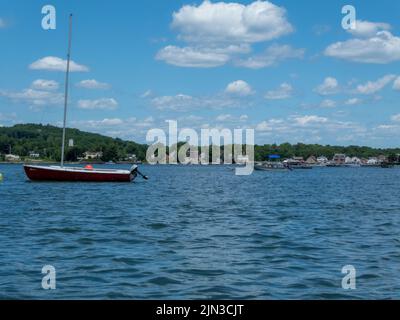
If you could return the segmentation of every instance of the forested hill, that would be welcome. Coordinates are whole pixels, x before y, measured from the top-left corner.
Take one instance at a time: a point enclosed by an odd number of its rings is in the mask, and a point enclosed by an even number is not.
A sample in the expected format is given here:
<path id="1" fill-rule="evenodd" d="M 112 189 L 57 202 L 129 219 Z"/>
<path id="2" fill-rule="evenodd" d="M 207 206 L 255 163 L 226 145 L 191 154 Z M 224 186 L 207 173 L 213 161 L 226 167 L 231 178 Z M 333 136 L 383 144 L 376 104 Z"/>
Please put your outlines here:
<path id="1" fill-rule="evenodd" d="M 11 146 L 11 153 L 23 157 L 27 156 L 31 152 L 35 152 L 40 154 L 40 158 L 58 161 L 60 160 L 61 146 L 62 128 L 49 125 L 27 124 L 19 124 L 12 127 L 0 127 L 0 154 L 8 154 Z M 66 134 L 67 146 L 69 139 L 73 139 L 74 147 L 66 147 L 66 161 L 74 161 L 86 151 L 93 151 L 91 152 L 103 151 L 103 161 L 115 160 L 124 158 L 129 154 L 135 154 L 139 160 L 144 160 L 147 148 L 147 146 L 133 142 L 116 139 L 98 134 L 85 132 L 75 129 L 67 129 Z"/>
<path id="2" fill-rule="evenodd" d="M 23 157 L 27 157 L 31 151 L 40 154 L 41 159 L 56 161 L 60 161 L 60 150 L 62 133 L 62 129 L 51 125 L 25 124 L 20 124 L 12 127 L 0 127 L 0 161 L 2 159 L 1 154 L 8 154 L 11 147 L 11 153 Z M 74 147 L 66 147 L 66 161 L 75 161 L 87 151 L 94 152 L 103 152 L 102 161 L 108 161 L 112 160 L 116 161 L 124 159 L 131 154 L 135 154 L 138 160 L 144 161 L 147 149 L 147 145 L 143 145 L 130 141 L 124 141 L 120 139 L 116 139 L 98 134 L 84 132 L 77 129 L 67 129 L 67 145 L 70 138 L 74 140 Z M 266 160 L 268 155 L 273 154 L 278 154 L 285 158 L 289 158 L 295 156 L 300 156 L 306 158 L 310 156 L 319 156 L 323 155 L 331 159 L 334 154 L 342 153 L 352 157 L 355 156 L 362 158 L 375 157 L 380 155 L 384 155 L 397 162 L 399 161 L 400 148 L 392 149 L 378 149 L 369 147 L 357 146 L 349 146 L 345 147 L 337 146 L 325 146 L 314 144 L 293 144 L 286 143 L 279 145 L 268 144 L 266 145 L 255 146 L 255 158 L 257 161 Z"/>

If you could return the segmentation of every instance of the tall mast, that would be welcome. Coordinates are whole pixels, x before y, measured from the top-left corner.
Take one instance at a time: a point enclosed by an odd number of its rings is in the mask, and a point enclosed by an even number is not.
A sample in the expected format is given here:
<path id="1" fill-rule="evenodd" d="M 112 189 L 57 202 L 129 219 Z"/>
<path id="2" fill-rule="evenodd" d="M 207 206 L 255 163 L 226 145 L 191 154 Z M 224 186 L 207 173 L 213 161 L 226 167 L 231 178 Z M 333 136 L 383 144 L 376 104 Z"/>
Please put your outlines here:
<path id="1" fill-rule="evenodd" d="M 71 48 L 72 26 L 72 14 L 70 14 L 69 19 L 69 31 L 68 44 L 67 63 L 66 76 L 65 83 L 65 87 L 64 108 L 63 129 L 62 143 L 61 156 L 61 167 L 65 166 L 64 165 L 65 142 L 66 134 L 66 124 L 67 112 L 68 98 L 69 80 L 70 62 L 71 52 Z"/>

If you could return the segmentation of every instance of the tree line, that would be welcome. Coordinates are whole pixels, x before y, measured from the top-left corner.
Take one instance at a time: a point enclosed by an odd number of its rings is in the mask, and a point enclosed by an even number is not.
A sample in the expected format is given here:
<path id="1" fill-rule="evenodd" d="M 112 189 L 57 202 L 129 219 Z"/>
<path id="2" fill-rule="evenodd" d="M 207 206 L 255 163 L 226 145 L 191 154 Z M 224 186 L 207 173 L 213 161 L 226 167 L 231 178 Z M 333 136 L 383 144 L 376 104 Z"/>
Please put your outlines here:
<path id="1" fill-rule="evenodd" d="M 27 157 L 30 152 L 34 152 L 39 153 L 41 159 L 56 161 L 60 161 L 61 155 L 60 147 L 61 143 L 62 129 L 51 125 L 29 124 L 19 124 L 12 127 L 0 127 L 0 154 L 4 155 L 10 153 L 23 157 Z M 266 160 L 269 154 L 278 154 L 283 158 L 290 158 L 294 156 L 302 157 L 305 159 L 311 156 L 325 156 L 330 159 L 336 154 L 341 153 L 351 157 L 368 158 L 383 155 L 387 157 L 393 162 L 398 161 L 398 156 L 400 153 L 400 148 L 383 149 L 364 146 L 334 146 L 326 145 L 297 143 L 297 144 L 284 143 L 279 145 L 275 144 L 255 145 L 255 161 L 261 161 Z M 66 161 L 77 161 L 86 151 L 97 152 L 102 152 L 102 161 L 117 161 L 126 158 L 128 154 L 135 154 L 138 160 L 145 161 L 148 146 L 130 141 L 125 141 L 118 138 L 112 138 L 98 134 L 81 131 L 77 129 L 67 129 L 66 133 L 67 141 L 72 138 L 75 146 L 66 148 Z M 223 145 L 221 148 L 221 155 L 225 154 Z M 180 142 L 177 147 L 181 147 L 184 143 Z M 202 152 L 199 147 L 199 154 Z M 245 146 L 242 151 L 245 152 Z M 169 148 L 166 148 L 168 153 Z"/>

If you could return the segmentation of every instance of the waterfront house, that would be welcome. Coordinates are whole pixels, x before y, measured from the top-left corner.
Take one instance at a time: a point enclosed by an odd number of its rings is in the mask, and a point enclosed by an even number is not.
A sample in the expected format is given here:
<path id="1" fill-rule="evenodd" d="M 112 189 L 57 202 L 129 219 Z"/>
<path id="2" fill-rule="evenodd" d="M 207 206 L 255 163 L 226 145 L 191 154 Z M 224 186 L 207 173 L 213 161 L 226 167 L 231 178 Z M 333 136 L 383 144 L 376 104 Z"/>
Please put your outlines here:
<path id="1" fill-rule="evenodd" d="M 318 163 L 317 158 L 314 156 L 309 156 L 311 157 L 307 158 L 306 163 L 311 165 L 316 164 Z"/>
<path id="2" fill-rule="evenodd" d="M 340 165 L 345 164 L 346 159 L 346 155 L 344 154 L 335 154 L 333 158 L 333 163 L 337 165 Z"/>
<path id="3" fill-rule="evenodd" d="M 294 158 L 293 156 L 293 160 L 296 162 L 300 163 L 304 163 L 304 158 L 303 157 L 299 157 L 295 156 Z"/>
<path id="4" fill-rule="evenodd" d="M 6 156 L 5 154 L 5 161 L 12 162 L 16 162 L 20 161 L 20 156 L 11 154 L 7 154 Z"/>
<path id="5" fill-rule="evenodd" d="M 127 161 L 136 162 L 137 160 L 137 156 L 134 154 L 127 154 L 125 160 Z"/>
<path id="6" fill-rule="evenodd" d="M 327 164 L 329 162 L 328 158 L 324 156 L 321 156 L 317 158 L 317 162 L 320 164 Z"/>
<path id="7" fill-rule="evenodd" d="M 236 158 L 236 163 L 239 164 L 245 164 L 249 162 L 249 156 L 245 155 L 238 155 Z"/>
<path id="8" fill-rule="evenodd" d="M 388 158 L 384 155 L 379 155 L 381 156 L 377 156 L 379 157 L 377 158 L 379 163 L 386 163 L 388 162 Z"/>
<path id="9" fill-rule="evenodd" d="M 293 157 L 288 159 L 287 159 L 282 162 L 289 164 L 290 165 L 297 165 L 304 164 L 304 162 L 305 162 L 303 157 Z"/>
<path id="10" fill-rule="evenodd" d="M 372 157 L 367 161 L 367 165 L 377 165 L 379 163 L 378 158 L 374 157 Z"/>
<path id="11" fill-rule="evenodd" d="M 360 159 L 357 157 L 346 157 L 345 159 L 345 163 L 348 164 L 361 164 L 361 159 Z"/>
<path id="12" fill-rule="evenodd" d="M 94 152 L 88 151 L 84 153 L 84 159 L 87 160 L 96 160 L 100 159 L 103 155 L 103 153 L 101 152 Z"/>
<path id="13" fill-rule="evenodd" d="M 356 157 L 352 157 L 351 161 L 352 161 L 353 164 L 361 164 L 362 162 L 360 158 Z"/>

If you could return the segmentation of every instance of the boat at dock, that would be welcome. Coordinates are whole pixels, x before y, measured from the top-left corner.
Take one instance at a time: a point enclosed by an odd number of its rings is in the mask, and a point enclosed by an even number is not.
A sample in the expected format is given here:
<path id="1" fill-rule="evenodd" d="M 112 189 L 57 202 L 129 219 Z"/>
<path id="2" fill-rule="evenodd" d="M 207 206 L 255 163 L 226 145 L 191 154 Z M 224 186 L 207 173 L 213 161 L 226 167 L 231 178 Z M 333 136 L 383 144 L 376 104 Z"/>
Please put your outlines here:
<path id="1" fill-rule="evenodd" d="M 260 171 L 291 171 L 292 169 L 288 166 L 280 162 L 267 162 L 265 163 L 255 163 L 254 168 L 255 170 Z"/>

